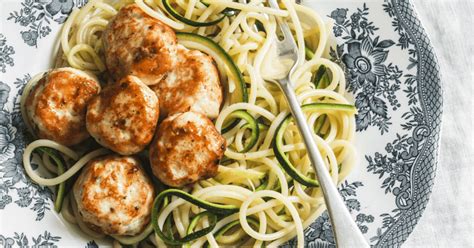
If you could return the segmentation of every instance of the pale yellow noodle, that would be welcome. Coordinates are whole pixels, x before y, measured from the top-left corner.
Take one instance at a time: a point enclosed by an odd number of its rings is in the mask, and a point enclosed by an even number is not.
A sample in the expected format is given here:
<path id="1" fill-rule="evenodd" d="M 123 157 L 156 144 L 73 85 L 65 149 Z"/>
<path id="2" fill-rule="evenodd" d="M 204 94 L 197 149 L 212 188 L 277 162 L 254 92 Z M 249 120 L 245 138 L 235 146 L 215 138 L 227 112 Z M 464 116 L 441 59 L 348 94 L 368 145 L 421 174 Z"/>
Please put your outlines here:
<path id="1" fill-rule="evenodd" d="M 175 0 L 175 8 L 185 17 L 201 22 L 215 20 L 226 7 L 238 10 L 236 16 L 228 17 L 213 27 L 192 27 L 170 17 L 164 8 L 161 0 L 92 0 L 80 9 L 74 9 L 62 28 L 60 40 L 64 60 L 72 67 L 100 74 L 106 70 L 103 51 L 102 33 L 116 13 L 126 4 L 134 2 L 147 14 L 165 23 L 177 31 L 191 32 L 210 37 L 226 51 L 241 71 L 248 91 L 248 102 L 230 102 L 229 97 L 236 89 L 235 78 L 229 77 L 229 70 L 221 59 L 215 58 L 224 85 L 225 101 L 218 117 L 214 120 L 217 130 L 221 131 L 228 118 L 235 111 L 243 109 L 264 124 L 255 146 L 245 153 L 239 152 L 248 144 L 249 130 L 242 126 L 247 123 L 242 120 L 231 130 L 223 134 L 227 142 L 225 154 L 226 165 L 220 165 L 218 175 L 211 179 L 203 180 L 185 189 L 195 197 L 215 203 L 236 205 L 241 208 L 239 212 L 219 219 L 213 232 L 191 242 L 188 247 L 200 247 L 206 242 L 212 247 L 246 245 L 257 247 L 276 247 L 296 236 L 298 247 L 304 247 L 304 230 L 326 209 L 320 187 L 309 188 L 290 178 L 276 159 L 272 145 L 277 129 L 290 113 L 284 96 L 272 79 L 279 69 L 275 68 L 277 18 L 287 21 L 294 34 L 300 58 L 304 58 L 306 43 L 314 53 L 313 59 L 298 61 L 298 68 L 291 76 L 298 99 L 303 105 L 318 102 L 342 104 L 352 104 L 345 96 L 346 81 L 343 69 L 331 60 L 322 57 L 329 40 L 328 27 L 315 11 L 288 0 L 282 0 L 281 10 L 270 8 L 264 0 L 250 0 L 245 3 L 228 0 Z M 324 137 L 319 137 L 314 129 L 313 135 L 334 183 L 340 182 L 350 173 L 356 162 L 356 152 L 353 142 L 356 128 L 354 114 L 336 111 L 307 111 L 307 121 L 310 126 L 316 126 L 322 115 L 328 116 L 322 126 Z M 57 185 L 77 173 L 90 159 L 108 153 L 103 149 L 83 155 L 69 148 L 48 140 L 36 140 L 26 147 L 23 159 L 26 173 L 37 183 L 48 186 Z M 33 171 L 30 161 L 34 150 L 39 147 L 49 147 L 57 150 L 75 162 L 65 173 L 54 178 L 44 178 Z M 291 123 L 284 132 L 284 144 L 280 149 L 301 173 L 314 177 L 314 173 L 303 142 L 295 125 Z M 176 197 L 172 197 L 171 202 L 161 210 L 157 221 L 160 229 L 171 214 L 175 224 L 174 229 L 177 235 L 183 237 L 194 215 L 204 210 Z M 62 216 L 68 221 L 77 223 L 84 232 L 94 237 L 103 237 L 88 228 L 78 216 L 77 206 L 72 196 L 66 195 Z M 166 245 L 157 235 L 149 235 L 153 230 L 149 225 L 144 232 L 134 237 L 113 236 L 115 245 L 124 244 L 136 245 L 141 239 L 147 239 L 159 248 Z M 312 79 L 319 66 L 325 66 L 329 71 L 331 81 L 322 89 L 315 89 Z M 234 220 L 239 220 L 241 225 L 235 231 L 216 238 L 212 234 Z M 43 156 L 41 165 L 53 173 L 58 171 L 47 154 Z M 42 73 L 36 76 L 26 85 L 23 96 L 28 95 L 35 83 L 42 77 Z M 26 115 L 25 100 L 21 97 L 21 113 L 29 130 L 33 131 Z M 251 216 L 259 221 L 259 228 L 250 226 L 246 216 Z M 205 218 L 198 224 L 197 229 L 209 226 L 209 221 Z M 261 191 L 255 191 L 263 182 L 267 184 Z M 257 21 L 264 31 L 256 28 Z"/>

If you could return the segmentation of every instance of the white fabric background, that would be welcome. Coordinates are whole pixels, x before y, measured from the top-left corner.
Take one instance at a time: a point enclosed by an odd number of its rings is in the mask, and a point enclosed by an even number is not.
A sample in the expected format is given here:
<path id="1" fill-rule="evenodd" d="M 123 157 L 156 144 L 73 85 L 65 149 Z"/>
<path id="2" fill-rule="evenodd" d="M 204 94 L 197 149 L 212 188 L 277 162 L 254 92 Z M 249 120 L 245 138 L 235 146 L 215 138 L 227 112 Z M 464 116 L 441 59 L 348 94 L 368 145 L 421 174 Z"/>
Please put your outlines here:
<path id="1" fill-rule="evenodd" d="M 473 64 L 474 48 L 474 31 L 473 22 L 474 0 L 412 0 L 417 10 L 435 49 L 441 68 L 444 97 L 444 108 L 441 141 L 440 160 L 432 194 L 426 210 L 419 222 L 403 247 L 474 247 L 474 229 L 473 180 L 474 152 L 473 145 L 474 139 L 473 126 L 474 104 L 473 100 L 474 68 Z"/>

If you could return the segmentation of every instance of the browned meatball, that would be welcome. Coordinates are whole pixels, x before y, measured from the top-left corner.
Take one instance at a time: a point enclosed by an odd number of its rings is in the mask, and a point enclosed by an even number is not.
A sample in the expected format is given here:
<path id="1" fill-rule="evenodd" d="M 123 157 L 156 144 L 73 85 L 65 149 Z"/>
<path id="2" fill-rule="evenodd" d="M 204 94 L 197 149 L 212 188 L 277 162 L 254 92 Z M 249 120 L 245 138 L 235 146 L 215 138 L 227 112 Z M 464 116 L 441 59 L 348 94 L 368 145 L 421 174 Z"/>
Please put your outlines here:
<path id="1" fill-rule="evenodd" d="M 167 118 L 160 124 L 155 138 L 150 147 L 150 161 L 154 175 L 167 185 L 175 187 L 180 187 L 199 180 L 215 176 L 217 174 L 218 164 L 224 153 L 226 145 L 225 140 L 218 132 L 213 124 L 208 118 L 201 114 L 192 112 L 186 112 L 173 115 Z"/>
<path id="2" fill-rule="evenodd" d="M 104 89 L 101 94 L 92 99 L 88 107 L 87 112 L 86 121 L 87 129 L 97 142 L 106 147 L 122 155 L 128 155 L 137 153 L 144 149 L 152 140 L 156 127 L 159 116 L 159 104 L 157 96 L 144 84 L 136 77 L 132 76 L 128 76 Z"/>
<path id="3" fill-rule="evenodd" d="M 71 68 L 58 68 L 50 71 L 43 76 L 32 89 L 26 99 L 25 103 L 26 115 L 37 136 L 40 138 L 50 139 L 67 146 L 77 144 L 88 138 L 89 134 L 86 129 L 85 120 L 87 103 L 96 95 L 99 94 L 101 88 L 99 83 L 95 77 L 85 72 Z"/>
<path id="4" fill-rule="evenodd" d="M 201 113 L 210 118 L 217 118 L 223 98 L 223 92 L 220 81 L 219 74 L 213 59 L 209 56 L 197 50 L 189 50 L 178 44 L 177 56 L 178 62 L 177 66 L 173 68 L 160 83 L 152 86 L 153 89 L 160 99 L 160 112 L 162 116 L 171 115 L 177 113 L 191 111 Z"/>
<path id="5" fill-rule="evenodd" d="M 93 229 L 100 232 L 111 235 L 134 235 L 140 233 L 146 226 L 150 220 L 152 205 L 154 198 L 154 188 L 152 183 L 142 168 L 139 160 L 134 157 L 114 155 L 108 155 L 91 160 L 82 171 L 74 186 L 73 191 L 80 215 L 79 217 Z"/>
<path id="6" fill-rule="evenodd" d="M 176 45 L 177 41 L 175 33 L 172 29 L 160 21 L 154 18 L 149 16 L 144 12 L 135 4 L 130 4 L 120 10 L 114 19 L 109 24 L 104 33 L 105 57 L 107 67 L 111 76 L 117 80 L 127 75 L 133 75 L 139 77 L 145 84 L 150 85 L 158 83 L 168 71 L 169 71 L 176 65 Z"/>

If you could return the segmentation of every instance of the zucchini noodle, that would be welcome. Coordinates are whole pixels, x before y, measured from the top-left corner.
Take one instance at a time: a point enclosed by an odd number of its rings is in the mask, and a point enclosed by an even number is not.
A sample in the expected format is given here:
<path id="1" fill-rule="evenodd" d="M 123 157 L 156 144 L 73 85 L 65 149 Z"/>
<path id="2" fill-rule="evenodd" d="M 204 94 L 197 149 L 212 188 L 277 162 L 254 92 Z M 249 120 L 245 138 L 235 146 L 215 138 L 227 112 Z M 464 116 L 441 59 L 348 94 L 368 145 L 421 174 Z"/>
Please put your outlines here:
<path id="1" fill-rule="evenodd" d="M 142 233 L 134 237 L 113 236 L 115 246 L 125 245 L 162 247 L 171 244 L 186 247 L 250 246 L 255 247 L 276 247 L 295 237 L 300 248 L 304 246 L 304 231 L 325 209 L 324 199 L 298 130 L 291 116 L 283 94 L 273 80 L 283 64 L 278 61 L 275 43 L 277 39 L 277 17 L 288 23 L 294 35 L 300 57 L 298 67 L 291 77 L 297 96 L 305 111 L 308 123 L 313 129 L 313 135 L 334 183 L 340 183 L 352 170 L 356 160 L 356 150 L 353 144 L 355 133 L 355 109 L 344 96 L 346 83 L 343 68 L 323 56 L 329 40 L 327 25 L 318 13 L 291 0 L 280 1 L 281 10 L 272 9 L 264 0 L 233 1 L 229 0 L 179 0 L 166 2 L 162 0 L 90 0 L 83 8 L 74 10 L 62 27 L 60 38 L 61 51 L 57 54 L 62 63 L 78 69 L 100 74 L 106 70 L 103 50 L 102 33 L 120 8 L 135 2 L 144 12 L 170 26 L 178 33 L 178 42 L 191 49 L 197 49 L 209 54 L 217 63 L 225 88 L 225 102 L 221 112 L 214 122 L 216 127 L 227 140 L 227 148 L 216 177 L 198 182 L 181 190 L 171 189 L 160 192 L 154 205 L 152 221 Z M 24 151 L 23 162 L 27 175 L 38 184 L 52 186 L 68 182 L 89 160 L 109 152 L 103 148 L 83 154 L 52 141 L 40 139 L 30 143 Z M 79 226 L 87 234 L 95 238 L 105 236 L 90 229 L 78 216 L 77 204 L 72 196 L 65 195 L 61 213 L 64 219 Z M 31 167 L 35 149 L 46 147 L 58 151 L 67 163 L 65 173 L 60 173 L 49 153 L 44 153 L 37 159 L 46 172 L 55 176 L 46 179 Z M 27 95 L 42 76 L 41 72 L 26 85 L 23 96 Z M 34 132 L 25 114 L 25 99 L 21 98 L 21 112 L 29 132 Z"/>

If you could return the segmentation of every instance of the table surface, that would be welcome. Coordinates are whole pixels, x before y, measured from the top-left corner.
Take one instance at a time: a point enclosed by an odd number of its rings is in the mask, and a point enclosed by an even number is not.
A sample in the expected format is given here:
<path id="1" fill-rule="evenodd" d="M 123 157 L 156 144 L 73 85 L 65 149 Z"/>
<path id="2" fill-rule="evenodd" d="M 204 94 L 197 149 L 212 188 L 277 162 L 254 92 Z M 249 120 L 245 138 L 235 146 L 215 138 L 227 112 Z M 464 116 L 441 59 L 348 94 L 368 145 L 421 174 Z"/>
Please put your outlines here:
<path id="1" fill-rule="evenodd" d="M 430 200 L 422 217 L 403 247 L 474 247 L 474 223 L 473 186 L 472 182 L 474 155 L 473 143 L 474 139 L 473 124 L 474 107 L 473 100 L 474 69 L 473 65 L 474 43 L 473 22 L 474 0 L 412 0 L 428 33 L 435 48 L 441 69 L 444 94 L 444 101 L 440 156 L 434 188 Z"/>

